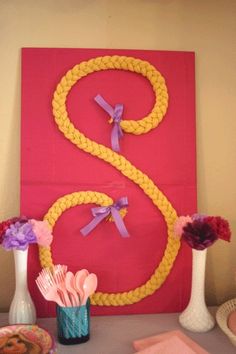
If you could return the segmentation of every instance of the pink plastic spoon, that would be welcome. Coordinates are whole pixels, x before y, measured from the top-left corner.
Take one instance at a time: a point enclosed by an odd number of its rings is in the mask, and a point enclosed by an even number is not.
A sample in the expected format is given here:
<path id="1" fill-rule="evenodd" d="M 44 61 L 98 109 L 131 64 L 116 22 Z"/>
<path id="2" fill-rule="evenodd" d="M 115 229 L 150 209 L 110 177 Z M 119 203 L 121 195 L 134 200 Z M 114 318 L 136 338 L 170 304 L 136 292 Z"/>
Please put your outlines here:
<path id="1" fill-rule="evenodd" d="M 97 286 L 97 277 L 94 273 L 90 273 L 86 278 L 84 281 L 83 285 L 83 289 L 84 295 L 82 299 L 81 305 L 85 305 L 89 296 L 93 294 L 96 290 Z"/>
<path id="2" fill-rule="evenodd" d="M 84 296 L 83 285 L 85 280 L 89 273 L 86 269 L 82 269 L 82 270 L 77 271 L 74 278 L 74 287 L 79 296 L 80 302 L 80 306 L 81 304 L 82 299 Z"/>
<path id="3" fill-rule="evenodd" d="M 74 285 L 74 281 L 75 277 L 73 273 L 69 271 L 65 274 L 65 286 L 68 292 L 73 306 L 79 306 L 80 304 L 79 298 L 76 290 Z"/>

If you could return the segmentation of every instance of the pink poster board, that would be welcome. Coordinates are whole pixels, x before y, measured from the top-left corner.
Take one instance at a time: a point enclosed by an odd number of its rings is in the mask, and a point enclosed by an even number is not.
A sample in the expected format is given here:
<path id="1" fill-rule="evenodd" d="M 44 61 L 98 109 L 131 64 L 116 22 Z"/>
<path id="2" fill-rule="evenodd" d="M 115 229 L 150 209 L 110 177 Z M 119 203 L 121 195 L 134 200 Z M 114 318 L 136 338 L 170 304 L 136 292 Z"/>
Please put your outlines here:
<path id="1" fill-rule="evenodd" d="M 126 195 L 129 200 L 129 207 L 125 222 L 131 236 L 127 239 L 122 238 L 113 223 L 103 222 L 85 239 L 80 233 L 80 229 L 91 220 L 91 205 L 81 205 L 64 212 L 54 227 L 54 238 L 52 249 L 54 264 L 67 264 L 71 272 L 83 268 L 97 274 L 99 279 L 98 291 L 113 293 L 127 291 L 143 284 L 149 279 L 162 258 L 167 238 L 166 225 L 161 214 L 145 195 L 142 190 L 110 165 L 78 149 L 66 139 L 55 124 L 51 105 L 53 94 L 58 83 L 68 70 L 82 61 L 105 55 L 121 55 L 130 56 L 149 61 L 165 78 L 169 94 L 169 106 L 166 114 L 159 126 L 148 133 L 137 136 L 127 133 L 121 141 L 121 153 L 134 165 L 149 176 L 170 201 L 180 216 L 196 212 L 195 103 L 194 53 L 188 52 L 88 49 L 66 49 L 26 48 L 22 51 L 22 119 L 21 142 L 21 214 L 37 219 L 43 218 L 50 206 L 60 197 L 66 194 L 78 191 L 92 190 L 105 193 L 115 200 Z M 140 75 L 120 70 L 107 70 L 93 73 L 76 83 L 68 95 L 67 108 L 71 120 L 76 127 L 92 140 L 109 147 L 111 130 L 107 115 L 94 101 L 94 97 L 99 93 L 112 105 L 124 103 L 124 118 L 140 119 L 149 113 L 153 106 L 154 96 L 150 82 Z M 188 301 L 191 275 L 191 251 L 187 246 L 182 245 L 172 270 L 165 283 L 152 295 L 133 305 L 113 307 L 92 306 L 92 314 L 117 314 L 171 312 L 181 311 Z M 44 301 L 36 286 L 34 281 L 40 270 L 37 247 L 30 247 L 29 262 L 29 286 L 36 305 L 38 316 L 55 316 L 55 304 Z"/>

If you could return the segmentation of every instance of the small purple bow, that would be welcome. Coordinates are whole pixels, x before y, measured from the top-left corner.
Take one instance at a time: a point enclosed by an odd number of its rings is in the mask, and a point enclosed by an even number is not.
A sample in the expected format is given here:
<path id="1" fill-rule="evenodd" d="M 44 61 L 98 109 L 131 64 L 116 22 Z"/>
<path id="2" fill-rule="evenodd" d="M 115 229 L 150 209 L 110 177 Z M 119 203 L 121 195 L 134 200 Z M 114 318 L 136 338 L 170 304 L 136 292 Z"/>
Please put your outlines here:
<path id="1" fill-rule="evenodd" d="M 101 95 L 97 95 L 94 99 L 110 116 L 113 120 L 114 125 L 112 130 L 111 137 L 111 143 L 112 149 L 117 152 L 120 152 L 119 139 L 123 137 L 123 133 L 120 124 L 122 118 L 123 110 L 123 104 L 116 104 L 114 110 L 111 105 L 106 102 Z"/>
<path id="2" fill-rule="evenodd" d="M 112 216 L 115 223 L 122 237 L 129 237 L 129 235 L 122 218 L 119 212 L 120 209 L 128 206 L 128 198 L 126 197 L 121 197 L 117 202 L 112 205 L 105 207 L 96 207 L 91 209 L 92 214 L 94 218 L 91 222 L 80 230 L 83 236 L 87 236 L 101 221 L 110 215 Z"/>

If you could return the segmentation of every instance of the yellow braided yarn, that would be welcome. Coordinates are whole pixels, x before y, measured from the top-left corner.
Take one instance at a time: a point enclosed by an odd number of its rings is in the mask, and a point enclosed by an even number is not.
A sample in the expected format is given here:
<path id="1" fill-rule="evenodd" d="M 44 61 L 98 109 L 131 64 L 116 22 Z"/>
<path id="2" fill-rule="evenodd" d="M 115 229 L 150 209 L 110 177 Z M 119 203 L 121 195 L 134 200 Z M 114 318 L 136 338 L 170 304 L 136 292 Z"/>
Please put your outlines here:
<path id="1" fill-rule="evenodd" d="M 140 74 L 147 78 L 151 84 L 156 97 L 156 101 L 152 110 L 147 116 L 139 120 L 122 120 L 121 125 L 122 129 L 126 132 L 136 134 L 140 134 L 148 132 L 159 124 L 166 112 L 168 104 L 168 94 L 164 79 L 160 73 L 148 62 L 130 57 L 120 56 L 105 56 L 92 59 L 75 66 L 71 71 L 70 69 L 61 80 L 56 89 L 52 103 L 53 107 L 53 113 L 57 124 L 64 136 L 79 148 L 107 162 L 113 166 L 129 179 L 138 185 L 151 200 L 155 206 L 159 209 L 166 222 L 168 235 L 166 248 L 161 261 L 148 281 L 141 286 L 129 291 L 115 294 L 98 292 L 91 297 L 91 302 L 93 305 L 108 306 L 121 306 L 135 303 L 152 294 L 161 286 L 166 279 L 172 267 L 179 250 L 180 245 L 180 241 L 173 237 L 173 225 L 177 217 L 176 211 L 165 196 L 147 175 L 143 173 L 133 165 L 123 156 L 102 145 L 91 140 L 74 127 L 68 116 L 66 108 L 66 99 L 69 92 L 76 82 L 87 75 L 96 71 L 112 69 L 118 69 L 130 71 Z M 40 254 L 41 266 L 50 268 L 53 264 L 50 247 L 46 248 L 40 247 Z M 52 216 L 48 217 L 48 212 L 45 217 L 52 226 L 53 224 L 64 210 L 57 203 L 57 207 L 50 208 Z M 62 203 L 69 203 L 67 199 L 62 198 Z"/>
<path id="2" fill-rule="evenodd" d="M 82 191 L 78 192 L 75 192 L 61 197 L 55 201 L 46 214 L 43 219 L 47 221 L 52 229 L 58 219 L 64 211 L 71 208 L 79 205 L 92 203 L 97 205 L 106 207 L 114 204 L 113 200 L 108 196 L 106 194 L 92 191 Z M 43 247 L 39 246 L 39 252 L 40 262 L 42 267 L 51 267 L 53 264 L 51 255 L 51 251 L 50 247 Z M 127 209 L 123 207 L 119 212 L 122 217 L 126 216 Z M 110 216 L 107 220 L 114 221 Z"/>

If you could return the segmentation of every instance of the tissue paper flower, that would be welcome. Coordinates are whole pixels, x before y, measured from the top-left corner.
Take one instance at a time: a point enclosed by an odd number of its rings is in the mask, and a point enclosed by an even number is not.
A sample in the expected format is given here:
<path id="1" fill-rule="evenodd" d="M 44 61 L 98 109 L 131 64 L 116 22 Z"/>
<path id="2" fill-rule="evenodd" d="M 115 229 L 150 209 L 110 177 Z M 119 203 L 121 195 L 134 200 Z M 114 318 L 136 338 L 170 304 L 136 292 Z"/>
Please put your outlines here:
<path id="1" fill-rule="evenodd" d="M 177 220 L 174 225 L 174 235 L 179 237 L 179 238 L 181 237 L 183 232 L 183 228 L 188 224 L 186 223 L 192 222 L 192 220 L 190 216 L 180 216 Z"/>
<path id="2" fill-rule="evenodd" d="M 191 247 L 198 250 L 202 250 L 210 246 L 218 239 L 222 239 L 226 241 L 230 241 L 231 233 L 228 221 L 220 217 L 208 216 L 201 214 L 193 214 L 191 217 L 187 216 L 180 216 L 176 221 L 174 225 L 174 232 L 175 236 L 181 238 Z"/>
<path id="3" fill-rule="evenodd" d="M 192 218 L 193 221 L 198 220 L 199 221 L 203 221 L 207 216 L 204 214 L 194 213 L 196 214 L 193 214 L 191 218 Z"/>
<path id="4" fill-rule="evenodd" d="M 2 245 L 6 250 L 10 250 L 15 248 L 19 250 L 26 250 L 29 244 L 31 243 L 35 243 L 36 241 L 36 237 L 33 231 L 32 226 L 30 223 L 22 223 L 21 221 L 17 221 L 16 223 L 10 225 L 10 226 L 5 232 L 3 240 Z"/>
<path id="5" fill-rule="evenodd" d="M 211 227 L 208 223 L 196 220 L 191 223 L 189 223 L 183 228 L 183 232 L 182 237 L 190 246 L 191 247 L 198 250 L 202 250 L 212 245 L 218 238 L 218 237 L 215 231 Z"/>
<path id="6" fill-rule="evenodd" d="M 30 222 L 32 226 L 34 232 L 36 236 L 37 242 L 40 246 L 42 246 L 46 247 L 50 245 L 52 241 L 53 238 L 49 224 L 46 220 L 44 221 L 39 221 L 32 219 L 31 218 Z"/>
<path id="7" fill-rule="evenodd" d="M 216 217 L 212 217 L 210 216 L 205 219 L 208 224 L 212 227 L 217 234 L 219 238 L 229 242 L 231 237 L 231 233 L 228 221 L 218 216 Z"/>
<path id="8" fill-rule="evenodd" d="M 38 221 L 33 219 L 29 220 L 29 219 L 23 216 L 9 219 L 0 223 L 0 245 L 7 250 L 15 249 L 20 250 L 26 250 L 29 244 L 33 243 L 37 243 L 42 246 L 46 247 L 50 245 L 52 241 L 52 235 L 51 231 L 50 226 L 47 221 Z"/>
<path id="9" fill-rule="evenodd" d="M 3 238 L 6 231 L 10 226 L 13 223 L 19 220 L 21 218 L 15 218 L 17 217 L 13 218 L 7 220 L 0 223 L 0 244 L 2 244 Z"/>
<path id="10" fill-rule="evenodd" d="M 11 225 L 11 221 L 9 220 L 5 220 L 7 221 L 2 221 L 4 222 L 0 223 L 0 244 L 2 244 L 4 235 L 6 231 L 10 226 Z"/>

